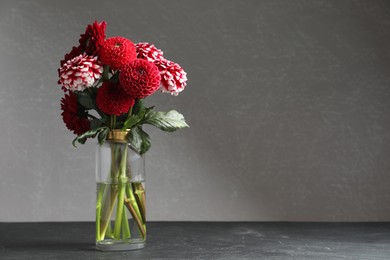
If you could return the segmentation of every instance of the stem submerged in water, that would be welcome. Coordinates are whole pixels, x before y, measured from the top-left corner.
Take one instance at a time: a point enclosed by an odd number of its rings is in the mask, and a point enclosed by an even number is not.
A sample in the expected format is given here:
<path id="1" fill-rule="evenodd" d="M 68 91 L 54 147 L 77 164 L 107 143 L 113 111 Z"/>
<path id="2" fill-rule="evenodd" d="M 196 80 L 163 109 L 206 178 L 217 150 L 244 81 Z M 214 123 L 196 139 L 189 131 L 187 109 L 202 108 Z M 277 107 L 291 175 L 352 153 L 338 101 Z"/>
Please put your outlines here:
<path id="1" fill-rule="evenodd" d="M 123 210 L 122 223 L 122 233 L 123 239 L 127 239 L 131 237 L 130 229 L 128 221 L 128 219 L 125 206 L 123 206 Z"/>
<path id="2" fill-rule="evenodd" d="M 96 206 L 96 241 L 101 241 L 108 238 L 116 240 L 127 240 L 131 238 L 137 238 L 137 235 L 131 234 L 127 210 L 129 211 L 134 222 L 137 226 L 143 241 L 146 237 L 145 208 L 145 192 L 142 183 L 130 183 L 128 175 L 130 175 L 128 164 L 128 148 L 127 144 L 121 143 L 110 143 L 111 155 L 111 164 L 109 169 L 110 173 L 105 183 L 98 183 L 98 190 Z M 111 224 L 113 219 L 113 227 Z"/>
<path id="3" fill-rule="evenodd" d="M 146 216 L 146 212 L 145 202 L 146 200 L 144 186 L 143 188 L 142 183 L 132 183 L 132 185 L 134 192 L 136 196 L 136 200 L 139 207 L 140 214 L 142 218 L 143 223 L 145 226 Z"/>
<path id="4" fill-rule="evenodd" d="M 125 204 L 131 214 L 137 225 L 141 235 L 145 240 L 146 232 L 146 228 L 145 223 L 142 218 L 139 208 L 140 208 L 136 200 L 131 186 L 129 182 L 126 189 L 126 194 L 128 198 L 126 199 Z"/>
<path id="5" fill-rule="evenodd" d="M 119 188 L 118 201 L 117 203 L 116 216 L 114 227 L 114 236 L 116 239 L 120 239 L 122 221 L 123 213 L 122 213 L 124 205 L 125 193 L 126 186 L 128 179 L 126 175 L 127 157 L 127 147 L 125 146 L 123 150 L 122 155 L 120 167 L 120 175 L 118 179 L 119 185 L 118 183 Z"/>
<path id="6" fill-rule="evenodd" d="M 96 240 L 99 241 L 103 239 L 102 237 L 101 239 L 100 224 L 101 218 L 102 204 L 102 200 L 104 189 L 104 185 L 100 183 L 99 184 L 99 190 L 97 198 L 96 209 Z"/>

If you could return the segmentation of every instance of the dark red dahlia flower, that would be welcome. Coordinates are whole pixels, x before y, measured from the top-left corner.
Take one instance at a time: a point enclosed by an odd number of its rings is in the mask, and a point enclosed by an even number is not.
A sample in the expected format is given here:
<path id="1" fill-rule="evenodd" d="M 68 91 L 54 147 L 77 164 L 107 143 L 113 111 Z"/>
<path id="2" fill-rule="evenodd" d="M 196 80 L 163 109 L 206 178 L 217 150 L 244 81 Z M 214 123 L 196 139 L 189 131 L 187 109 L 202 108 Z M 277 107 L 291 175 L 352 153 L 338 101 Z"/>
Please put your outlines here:
<path id="1" fill-rule="evenodd" d="M 166 60 L 162 60 L 160 61 L 155 63 L 159 69 L 161 74 L 161 88 L 162 92 L 167 92 L 172 94 L 173 95 L 177 96 L 185 87 L 187 83 L 187 78 L 186 73 L 180 66 L 180 65 L 171 61 Z"/>
<path id="2" fill-rule="evenodd" d="M 68 60 L 70 60 L 78 56 L 83 53 L 82 49 L 79 47 L 74 47 L 76 46 L 72 47 L 72 49 L 69 53 L 65 54 L 64 59 L 60 61 L 61 68 Z"/>
<path id="3" fill-rule="evenodd" d="M 134 104 L 135 100 L 131 96 L 124 92 L 121 86 L 117 83 L 106 81 L 102 85 L 98 90 L 96 98 L 96 104 L 99 109 L 103 112 L 109 115 L 114 115 L 119 116 L 124 113 L 127 113 Z"/>
<path id="4" fill-rule="evenodd" d="M 148 60 L 150 62 L 154 62 L 159 61 L 163 59 L 163 52 L 159 49 L 158 49 L 152 44 L 146 42 L 136 43 L 135 45 L 137 53 L 137 58 L 144 59 Z"/>
<path id="5" fill-rule="evenodd" d="M 104 21 L 99 24 L 96 20 L 93 24 L 89 24 L 86 29 L 85 33 L 80 35 L 79 46 L 74 46 L 70 52 L 65 55 L 63 60 L 60 61 L 60 65 L 63 66 L 66 62 L 66 61 L 70 60 L 79 55 L 85 53 L 89 55 L 96 56 L 101 46 L 104 42 L 106 35 L 105 36 L 106 22 Z"/>
<path id="6" fill-rule="evenodd" d="M 104 42 L 106 36 L 105 33 L 106 27 L 106 23 L 107 22 L 103 21 L 99 24 L 96 20 L 93 24 L 89 24 L 86 29 L 85 33 L 80 35 L 79 44 L 80 42 L 80 47 L 86 54 L 95 56 L 96 55 L 97 55 L 100 49 Z"/>
<path id="7" fill-rule="evenodd" d="M 131 61 L 135 59 L 137 55 L 135 46 L 131 40 L 121 37 L 114 37 L 106 39 L 101 48 L 99 53 L 99 57 L 103 64 L 109 65 L 113 70 L 118 70 Z"/>
<path id="8" fill-rule="evenodd" d="M 79 135 L 89 130 L 90 130 L 90 121 L 88 120 L 87 113 L 79 108 L 77 100 L 77 95 L 72 92 L 67 93 L 61 100 L 61 110 L 63 111 L 61 114 L 64 122 L 66 126 L 69 130 L 73 131 L 74 134 Z"/>
<path id="9" fill-rule="evenodd" d="M 133 97 L 139 99 L 141 99 L 152 94 L 159 88 L 160 84 L 160 73 L 157 67 L 152 63 L 142 59 L 136 59 L 125 66 L 122 70 L 119 77 L 119 82 L 123 87 L 124 91 Z"/>

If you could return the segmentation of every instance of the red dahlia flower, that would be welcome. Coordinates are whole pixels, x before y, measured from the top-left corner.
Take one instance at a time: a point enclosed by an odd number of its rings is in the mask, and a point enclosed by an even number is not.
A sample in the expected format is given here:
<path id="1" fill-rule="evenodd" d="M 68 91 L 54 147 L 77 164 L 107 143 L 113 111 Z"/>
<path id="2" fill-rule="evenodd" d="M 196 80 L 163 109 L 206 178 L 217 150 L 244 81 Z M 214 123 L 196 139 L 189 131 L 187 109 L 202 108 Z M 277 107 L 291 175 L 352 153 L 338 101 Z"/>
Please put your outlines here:
<path id="1" fill-rule="evenodd" d="M 101 64 L 97 59 L 97 57 L 87 56 L 86 54 L 82 54 L 72 59 L 67 61 L 59 70 L 59 79 L 58 83 L 62 85 L 65 89 L 73 91 L 83 91 L 86 87 L 91 87 L 94 83 L 101 75 L 103 71 Z"/>
<path id="2" fill-rule="evenodd" d="M 185 88 L 187 80 L 186 72 L 180 67 L 180 65 L 171 61 L 165 60 L 161 60 L 160 62 L 156 62 L 161 74 L 161 90 L 164 92 L 168 92 L 176 96 Z"/>
<path id="3" fill-rule="evenodd" d="M 152 94 L 159 88 L 160 84 L 160 73 L 157 67 L 152 63 L 142 59 L 136 59 L 125 66 L 122 70 L 119 77 L 119 81 L 123 88 L 126 93 L 130 94 L 133 98 L 141 99 Z"/>
<path id="4" fill-rule="evenodd" d="M 159 49 L 158 49 L 152 44 L 146 42 L 136 43 L 135 45 L 137 53 L 137 58 L 144 59 L 148 60 L 150 62 L 154 62 L 159 61 L 163 59 L 163 52 Z"/>
<path id="5" fill-rule="evenodd" d="M 131 96 L 124 92 L 121 86 L 117 83 L 106 81 L 102 85 L 98 90 L 96 98 L 96 104 L 101 111 L 107 114 L 119 116 L 124 113 L 127 113 L 134 104 L 135 100 Z"/>
<path id="6" fill-rule="evenodd" d="M 99 24 L 96 20 L 93 24 L 89 24 L 86 29 L 85 33 L 80 35 L 79 44 L 80 42 L 80 47 L 85 53 L 89 55 L 96 56 L 98 53 L 100 48 L 103 44 L 106 36 L 105 33 L 106 27 L 106 23 L 107 22 L 103 21 Z"/>
<path id="7" fill-rule="evenodd" d="M 87 113 L 79 108 L 77 100 L 77 95 L 72 92 L 67 93 L 61 100 L 61 110 L 63 111 L 61 114 L 64 122 L 66 126 L 69 130 L 73 131 L 74 134 L 79 135 L 89 130 L 90 130 L 90 122 L 87 117 Z"/>
<path id="8" fill-rule="evenodd" d="M 104 42 L 106 35 L 105 36 L 106 22 L 104 21 L 99 24 L 96 20 L 94 23 L 87 26 L 85 33 L 80 35 L 79 46 L 74 46 L 71 51 L 71 52 L 66 54 L 63 60 L 60 61 L 60 65 L 63 66 L 66 61 L 70 60 L 79 55 L 85 53 L 89 55 L 96 56 L 101 46 Z"/>
<path id="9" fill-rule="evenodd" d="M 118 70 L 131 61 L 135 59 L 137 55 L 135 46 L 132 41 L 122 37 L 114 37 L 106 39 L 101 48 L 99 53 L 99 57 L 103 64 L 107 64 L 114 70 Z"/>

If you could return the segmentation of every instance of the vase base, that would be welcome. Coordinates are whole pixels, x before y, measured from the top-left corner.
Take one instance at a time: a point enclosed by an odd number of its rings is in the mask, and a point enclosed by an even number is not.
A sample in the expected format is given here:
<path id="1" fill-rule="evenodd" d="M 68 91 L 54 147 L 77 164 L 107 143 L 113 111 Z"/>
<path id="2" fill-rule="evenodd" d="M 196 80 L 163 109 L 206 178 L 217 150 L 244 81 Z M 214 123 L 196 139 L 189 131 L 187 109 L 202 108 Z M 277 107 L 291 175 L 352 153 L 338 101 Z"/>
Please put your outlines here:
<path id="1" fill-rule="evenodd" d="M 96 249 L 100 251 L 125 251 L 136 250 L 141 249 L 145 247 L 145 241 L 139 240 L 141 241 L 133 241 L 129 242 L 125 241 L 107 240 L 102 240 L 104 241 L 100 241 L 96 242 Z"/>

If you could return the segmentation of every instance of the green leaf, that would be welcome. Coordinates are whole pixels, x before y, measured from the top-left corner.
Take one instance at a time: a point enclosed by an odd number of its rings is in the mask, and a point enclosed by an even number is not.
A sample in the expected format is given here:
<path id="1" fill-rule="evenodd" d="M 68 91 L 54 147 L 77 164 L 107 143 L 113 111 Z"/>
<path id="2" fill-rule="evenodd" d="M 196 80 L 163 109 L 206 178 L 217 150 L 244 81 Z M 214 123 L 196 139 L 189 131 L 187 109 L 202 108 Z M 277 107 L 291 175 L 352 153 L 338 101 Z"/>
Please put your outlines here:
<path id="1" fill-rule="evenodd" d="M 83 144 L 86 142 L 87 138 L 93 138 L 98 134 L 105 129 L 109 128 L 105 126 L 104 127 L 100 127 L 95 129 L 92 129 L 78 136 L 72 141 L 72 144 L 75 148 L 76 146 L 76 142 Z"/>
<path id="2" fill-rule="evenodd" d="M 110 68 L 108 65 L 104 65 L 103 68 L 103 72 L 101 78 L 102 81 L 107 80 L 108 80 L 109 76 L 108 77 Z"/>
<path id="3" fill-rule="evenodd" d="M 144 117 L 149 108 L 145 108 L 143 99 L 138 99 L 140 100 L 136 100 L 136 102 L 132 109 L 132 113 L 126 120 L 122 128 L 123 130 L 125 129 L 129 129 L 136 125 L 143 120 Z"/>
<path id="4" fill-rule="evenodd" d="M 98 134 L 98 141 L 100 145 L 103 144 L 103 143 L 106 139 L 108 132 L 109 134 L 110 129 L 108 127 L 104 129 Z"/>
<path id="5" fill-rule="evenodd" d="M 103 125 L 105 123 L 100 119 L 96 118 L 92 120 L 90 124 L 91 129 L 95 129 Z"/>
<path id="6" fill-rule="evenodd" d="M 110 81 L 115 83 L 119 81 L 119 71 L 118 71 L 114 74 L 113 75 L 109 80 L 110 80 Z"/>
<path id="7" fill-rule="evenodd" d="M 138 114 L 140 111 L 145 109 L 144 100 L 145 99 L 136 99 L 135 103 L 132 110 L 133 112 L 133 114 Z"/>
<path id="8" fill-rule="evenodd" d="M 172 111 L 164 112 L 148 111 L 143 122 L 142 123 L 150 124 L 164 131 L 171 132 L 172 132 L 185 127 L 189 127 L 187 123 L 186 123 L 183 115 L 178 112 L 174 110 L 170 110 Z"/>
<path id="9" fill-rule="evenodd" d="M 94 102 L 93 101 L 90 95 L 86 92 L 77 92 L 78 102 L 87 109 L 91 109 L 95 108 Z"/>
<path id="10" fill-rule="evenodd" d="M 129 142 L 134 150 L 140 154 L 142 155 L 148 151 L 151 145 L 150 138 L 148 134 L 142 130 L 141 126 L 133 127 L 129 134 Z"/>
<path id="11" fill-rule="evenodd" d="M 133 114 L 127 118 L 122 129 L 129 129 L 136 125 L 137 124 L 143 119 L 146 112 L 146 110 L 144 109 L 137 114 Z"/>
<path id="12" fill-rule="evenodd" d="M 149 107 L 145 108 L 146 112 L 147 113 L 148 113 L 152 110 L 153 110 L 155 106 L 151 106 L 153 107 Z"/>

